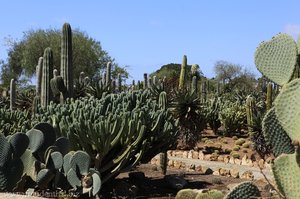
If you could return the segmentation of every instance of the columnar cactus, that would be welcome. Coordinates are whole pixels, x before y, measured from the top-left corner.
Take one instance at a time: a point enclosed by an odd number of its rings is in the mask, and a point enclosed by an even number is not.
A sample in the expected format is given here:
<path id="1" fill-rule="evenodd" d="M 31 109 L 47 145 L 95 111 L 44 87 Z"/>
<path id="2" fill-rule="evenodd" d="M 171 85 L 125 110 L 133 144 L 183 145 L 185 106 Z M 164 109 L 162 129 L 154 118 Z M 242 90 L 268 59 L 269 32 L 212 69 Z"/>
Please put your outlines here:
<path id="1" fill-rule="evenodd" d="M 206 81 L 202 81 L 202 89 L 201 87 L 202 91 L 202 100 L 205 101 L 206 101 L 207 97 L 207 82 Z"/>
<path id="2" fill-rule="evenodd" d="M 13 110 L 15 109 L 16 93 L 16 84 L 15 79 L 11 79 L 10 86 L 10 109 Z"/>
<path id="3" fill-rule="evenodd" d="M 121 92 L 122 90 L 122 79 L 121 74 L 118 74 L 118 92 Z"/>
<path id="4" fill-rule="evenodd" d="M 50 89 L 50 80 L 52 79 L 53 73 L 53 54 L 51 48 L 49 48 L 49 47 L 45 49 L 43 59 L 43 66 L 42 79 L 41 98 L 41 104 L 44 108 L 45 107 L 49 104 L 52 99 L 52 93 Z"/>
<path id="5" fill-rule="evenodd" d="M 192 92 L 193 93 L 197 94 L 198 88 L 197 87 L 198 83 L 197 78 L 198 80 L 197 76 L 193 76 L 192 80 L 192 84 L 191 88 Z"/>
<path id="6" fill-rule="evenodd" d="M 147 89 L 148 87 L 148 74 L 146 73 L 144 73 L 144 78 L 143 85 L 143 89 Z"/>
<path id="7" fill-rule="evenodd" d="M 167 170 L 168 158 L 167 152 L 164 152 L 160 153 L 160 166 L 162 170 L 162 174 L 165 175 L 166 175 Z"/>
<path id="8" fill-rule="evenodd" d="M 106 74 L 106 82 L 105 80 L 106 86 L 111 87 L 111 71 L 112 63 L 110 62 L 107 63 Z"/>
<path id="9" fill-rule="evenodd" d="M 186 75 L 187 61 L 187 56 L 185 55 L 183 56 L 183 60 L 182 62 L 180 75 L 179 84 L 179 89 L 184 89 L 186 79 Z"/>
<path id="10" fill-rule="evenodd" d="M 38 63 L 38 65 L 36 67 L 36 77 L 37 81 L 36 88 L 36 96 L 40 96 L 41 92 L 41 88 L 42 76 L 43 58 L 44 57 L 40 57 Z"/>
<path id="11" fill-rule="evenodd" d="M 66 23 L 63 26 L 62 31 L 61 50 L 61 68 L 60 73 L 64 80 L 64 83 L 67 89 L 67 97 L 73 97 L 73 78 L 72 51 L 72 32 L 70 24 Z"/>
<path id="12" fill-rule="evenodd" d="M 246 100 L 246 110 L 247 118 L 248 132 L 250 132 L 250 134 L 253 130 L 254 120 L 253 122 L 255 103 L 253 97 L 249 96 L 248 96 Z"/>

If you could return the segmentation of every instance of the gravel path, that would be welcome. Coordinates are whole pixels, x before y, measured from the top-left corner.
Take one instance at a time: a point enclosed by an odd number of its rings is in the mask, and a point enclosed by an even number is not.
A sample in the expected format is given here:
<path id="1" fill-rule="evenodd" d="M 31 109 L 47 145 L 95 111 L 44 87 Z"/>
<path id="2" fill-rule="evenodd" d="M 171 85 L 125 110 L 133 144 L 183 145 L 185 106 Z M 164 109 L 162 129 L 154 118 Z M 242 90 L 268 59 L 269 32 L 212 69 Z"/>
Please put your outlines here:
<path id="1" fill-rule="evenodd" d="M 211 170 L 216 170 L 220 168 L 227 169 L 235 169 L 241 173 L 245 172 L 246 171 L 250 171 L 253 173 L 254 177 L 254 179 L 257 179 L 264 178 L 259 168 L 242 165 L 238 165 L 229 163 L 225 164 L 224 162 L 213 161 L 209 161 L 196 159 L 185 158 L 175 157 L 167 157 L 171 160 L 175 160 L 183 162 L 190 165 L 193 164 L 196 166 L 200 166 L 199 165 L 207 167 L 213 169 Z M 263 169 L 263 171 L 265 175 L 269 180 L 273 180 L 273 176 L 271 170 L 268 168 Z"/>

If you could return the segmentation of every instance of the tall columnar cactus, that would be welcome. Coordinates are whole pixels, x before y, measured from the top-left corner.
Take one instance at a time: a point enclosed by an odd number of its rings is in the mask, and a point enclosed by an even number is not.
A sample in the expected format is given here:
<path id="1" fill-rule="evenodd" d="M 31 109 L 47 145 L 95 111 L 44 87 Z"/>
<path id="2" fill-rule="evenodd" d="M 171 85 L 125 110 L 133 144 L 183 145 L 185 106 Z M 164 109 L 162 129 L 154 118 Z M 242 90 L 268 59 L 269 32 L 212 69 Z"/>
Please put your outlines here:
<path id="1" fill-rule="evenodd" d="M 148 87 L 148 74 L 146 73 L 144 73 L 144 78 L 143 85 L 143 89 L 147 89 Z"/>
<path id="2" fill-rule="evenodd" d="M 112 63 L 110 62 L 107 63 L 106 74 L 106 82 L 105 80 L 106 86 L 111 87 L 111 71 Z"/>
<path id="3" fill-rule="evenodd" d="M 160 166 L 162 170 L 162 174 L 165 175 L 166 175 L 168 162 L 168 156 L 166 151 L 161 153 L 160 154 Z"/>
<path id="4" fill-rule="evenodd" d="M 246 100 L 246 109 L 247 119 L 248 131 L 249 133 L 253 132 L 253 127 L 254 123 L 253 119 L 254 115 L 254 111 L 255 105 L 254 98 L 250 96 L 248 96 Z"/>
<path id="5" fill-rule="evenodd" d="M 63 26 L 62 31 L 61 50 L 61 68 L 60 73 L 64 80 L 65 85 L 67 89 L 67 97 L 73 97 L 73 74 L 72 55 L 72 32 L 70 24 L 66 23 Z"/>
<path id="6" fill-rule="evenodd" d="M 10 109 L 13 110 L 15 109 L 16 93 L 16 84 L 15 79 L 11 79 L 10 86 Z"/>
<path id="7" fill-rule="evenodd" d="M 218 95 L 219 95 L 221 91 L 220 84 L 221 83 L 217 82 L 217 86 L 216 91 Z"/>
<path id="8" fill-rule="evenodd" d="M 36 88 L 36 96 L 40 96 L 41 92 L 41 88 L 42 76 L 43 58 L 44 57 L 40 57 L 38 61 L 38 65 L 36 67 L 36 77 L 37 81 Z"/>
<path id="9" fill-rule="evenodd" d="M 121 74 L 118 74 L 118 92 L 121 92 L 122 90 L 122 79 Z"/>
<path id="10" fill-rule="evenodd" d="M 50 80 L 52 79 L 53 75 L 53 54 L 51 48 L 49 48 L 49 47 L 45 49 L 43 59 L 43 66 L 42 79 L 41 98 L 41 104 L 44 108 L 45 107 L 49 104 L 52 99 L 52 93 L 50 89 Z"/>
<path id="11" fill-rule="evenodd" d="M 272 97 L 273 85 L 270 81 L 267 85 L 267 98 L 266 102 L 267 110 L 270 110 L 272 106 Z"/>
<path id="12" fill-rule="evenodd" d="M 198 88 L 197 89 L 198 81 L 197 82 L 198 79 L 196 75 L 194 77 L 193 75 L 192 81 L 192 85 L 191 87 L 192 89 L 191 88 L 192 92 L 193 93 L 197 94 Z"/>
<path id="13" fill-rule="evenodd" d="M 180 75 L 179 84 L 179 89 L 184 89 L 186 79 L 186 75 L 187 61 L 187 56 L 185 55 L 183 56 L 183 60 L 182 62 Z"/>

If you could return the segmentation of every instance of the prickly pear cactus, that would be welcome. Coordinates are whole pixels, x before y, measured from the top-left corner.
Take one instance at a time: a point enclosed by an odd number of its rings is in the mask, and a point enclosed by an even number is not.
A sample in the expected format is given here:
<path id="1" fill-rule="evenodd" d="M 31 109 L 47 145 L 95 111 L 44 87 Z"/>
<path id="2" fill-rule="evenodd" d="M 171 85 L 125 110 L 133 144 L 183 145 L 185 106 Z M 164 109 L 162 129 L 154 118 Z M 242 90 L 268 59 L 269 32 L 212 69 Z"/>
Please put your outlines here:
<path id="1" fill-rule="evenodd" d="M 257 198 L 261 196 L 260 192 L 256 185 L 255 185 L 251 182 L 243 182 L 238 185 L 230 192 L 225 196 L 225 199 L 242 199 Z"/>
<path id="2" fill-rule="evenodd" d="M 296 43 L 292 37 L 286 34 L 278 34 L 269 41 L 263 42 L 259 45 L 255 53 L 255 63 L 257 68 L 262 74 L 266 76 L 270 79 L 277 84 L 282 85 L 286 84 L 292 77 L 296 63 L 297 59 L 297 47 Z"/>

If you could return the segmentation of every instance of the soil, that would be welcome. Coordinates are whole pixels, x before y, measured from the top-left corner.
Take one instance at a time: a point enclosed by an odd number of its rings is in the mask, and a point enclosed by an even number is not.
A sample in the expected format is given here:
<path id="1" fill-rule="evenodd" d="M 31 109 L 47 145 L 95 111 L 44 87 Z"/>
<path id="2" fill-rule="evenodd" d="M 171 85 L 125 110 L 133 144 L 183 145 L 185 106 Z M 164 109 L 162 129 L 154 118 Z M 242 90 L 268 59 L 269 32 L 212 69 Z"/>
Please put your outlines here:
<path id="1" fill-rule="evenodd" d="M 185 169 L 176 169 L 173 167 L 168 167 L 167 175 L 163 175 L 160 169 L 157 166 L 149 164 L 144 164 L 137 166 L 133 171 L 122 173 L 111 182 L 106 184 L 102 189 L 101 199 L 112 198 L 129 198 L 170 199 L 175 198 L 176 194 L 179 190 L 171 186 L 171 184 L 165 179 L 171 176 L 181 176 L 185 179 L 187 183 L 183 188 L 200 189 L 216 189 L 220 190 L 226 194 L 235 184 L 245 181 L 244 179 L 212 175 L 205 175 L 195 171 L 188 171 Z M 262 158 L 258 154 L 253 148 L 253 145 L 247 135 L 248 134 L 242 134 L 236 137 L 216 136 L 210 129 L 202 133 L 202 139 L 197 144 L 194 150 L 200 150 L 208 154 L 212 153 L 229 154 L 232 149 L 237 146 L 236 142 L 240 137 L 251 144 L 247 147 L 240 145 L 240 149 L 235 151 L 242 157 L 245 155 L 254 160 L 258 160 Z M 267 181 L 263 179 L 255 180 L 254 181 L 261 191 L 262 196 L 270 198 L 274 197 L 275 192 Z"/>
<path id="2" fill-rule="evenodd" d="M 137 167 L 131 172 L 122 173 L 115 179 L 104 187 L 103 186 L 102 192 L 101 199 L 118 198 L 138 198 L 142 199 L 146 198 L 153 199 L 171 199 L 175 198 L 176 194 L 179 190 L 174 188 L 165 180 L 167 176 L 182 176 L 188 183 L 182 188 L 201 189 L 216 189 L 220 190 L 225 193 L 227 193 L 231 187 L 238 183 L 245 181 L 247 180 L 236 178 L 219 176 L 211 175 L 205 175 L 195 171 L 188 171 L 177 169 L 172 168 L 168 168 L 166 176 L 163 175 L 160 169 L 153 165 L 149 164 L 144 164 Z M 271 197 L 270 192 L 271 188 L 269 184 L 264 180 L 255 180 L 254 182 L 260 189 L 263 197 Z M 139 177 L 136 178 L 132 177 L 130 173 L 138 174 Z"/>

